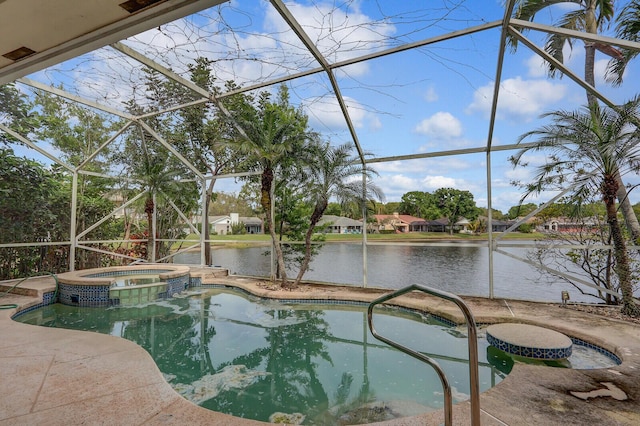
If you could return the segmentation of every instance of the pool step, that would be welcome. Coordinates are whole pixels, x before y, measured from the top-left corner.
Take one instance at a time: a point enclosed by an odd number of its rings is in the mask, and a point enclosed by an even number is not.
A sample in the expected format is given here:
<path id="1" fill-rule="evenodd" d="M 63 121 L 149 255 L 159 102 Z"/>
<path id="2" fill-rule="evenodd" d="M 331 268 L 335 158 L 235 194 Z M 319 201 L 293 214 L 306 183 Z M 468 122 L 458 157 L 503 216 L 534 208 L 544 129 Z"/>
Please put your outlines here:
<path id="1" fill-rule="evenodd" d="M 4 281 L 0 282 L 0 293 L 10 292 L 12 294 L 27 296 L 38 297 L 42 298 L 43 293 L 54 291 L 56 287 L 54 278 L 48 275 L 47 276 L 35 277 L 29 278 L 25 280 L 17 279 Z"/>
<path id="2" fill-rule="evenodd" d="M 486 330 L 487 341 L 493 346 L 503 351 L 511 354 L 533 359 L 550 360 L 566 359 L 572 354 L 572 341 L 568 336 L 553 330 L 537 326 L 527 324 L 509 323 L 491 324 Z"/>

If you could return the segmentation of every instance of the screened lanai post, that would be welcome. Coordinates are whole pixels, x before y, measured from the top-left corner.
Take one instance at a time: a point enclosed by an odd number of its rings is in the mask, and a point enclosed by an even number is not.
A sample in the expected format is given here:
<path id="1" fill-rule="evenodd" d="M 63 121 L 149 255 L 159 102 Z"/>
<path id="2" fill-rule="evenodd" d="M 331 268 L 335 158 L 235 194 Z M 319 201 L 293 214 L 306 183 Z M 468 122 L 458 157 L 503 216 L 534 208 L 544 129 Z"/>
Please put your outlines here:
<path id="1" fill-rule="evenodd" d="M 200 244 L 200 266 L 206 266 L 205 240 L 208 240 L 210 237 L 208 219 L 207 214 L 208 210 L 206 205 L 207 201 L 206 182 L 206 178 L 201 179 L 202 191 L 202 208 L 201 221 Z"/>
<path id="2" fill-rule="evenodd" d="M 363 196 L 362 210 L 363 224 L 362 240 L 363 260 L 363 287 L 366 288 L 367 286 L 367 227 L 366 229 L 367 219 L 366 196 L 367 192 L 366 181 L 366 164 L 367 163 L 363 162 L 362 178 Z"/>
<path id="3" fill-rule="evenodd" d="M 275 283 L 276 280 L 275 259 L 274 260 L 275 245 L 279 243 L 272 238 L 272 243 L 270 253 L 270 278 L 272 283 Z M 270 186 L 270 210 L 271 218 L 275 218 L 275 172 L 274 174 L 274 178 L 272 178 Z M 275 222 L 273 220 L 267 225 L 271 226 L 271 222 Z"/>
<path id="4" fill-rule="evenodd" d="M 494 284 L 493 280 L 494 274 L 493 268 L 494 264 L 494 260 L 493 256 L 494 252 L 494 244 L 492 228 L 492 195 L 491 184 L 492 180 L 491 165 L 491 150 L 487 150 L 486 157 L 487 192 L 487 207 L 488 205 L 487 214 L 488 248 L 488 258 L 489 266 L 488 264 L 489 286 L 489 298 L 494 299 Z"/>
<path id="5" fill-rule="evenodd" d="M 77 243 L 76 238 L 77 229 L 76 228 L 77 204 L 78 176 L 78 170 L 73 171 L 72 185 L 70 221 L 70 233 L 69 240 L 70 238 L 69 259 L 69 269 L 71 272 L 75 271 L 75 256 Z"/>
<path id="6" fill-rule="evenodd" d="M 152 250 L 151 255 L 151 262 L 154 263 L 156 262 L 156 251 L 157 243 L 156 239 L 157 221 L 157 203 L 156 194 L 154 193 L 152 194 L 153 202 L 153 208 L 152 223 L 150 227 L 150 231 L 152 235 L 152 239 L 153 243 L 151 248 L 147 248 Z"/>
<path id="7" fill-rule="evenodd" d="M 509 0 L 505 6 L 500 36 L 500 45 L 495 76 L 491 109 L 487 139 L 486 156 L 487 194 L 487 202 L 488 212 L 487 216 L 488 238 L 488 248 L 489 252 L 488 261 L 489 298 L 494 298 L 494 256 L 493 258 L 494 245 L 492 229 L 492 212 L 491 171 L 491 155 L 493 135 L 494 131 L 497 112 L 497 106 L 502 76 L 504 57 L 508 33 L 507 28 L 512 15 L 513 9 L 515 4 L 515 0 Z"/>

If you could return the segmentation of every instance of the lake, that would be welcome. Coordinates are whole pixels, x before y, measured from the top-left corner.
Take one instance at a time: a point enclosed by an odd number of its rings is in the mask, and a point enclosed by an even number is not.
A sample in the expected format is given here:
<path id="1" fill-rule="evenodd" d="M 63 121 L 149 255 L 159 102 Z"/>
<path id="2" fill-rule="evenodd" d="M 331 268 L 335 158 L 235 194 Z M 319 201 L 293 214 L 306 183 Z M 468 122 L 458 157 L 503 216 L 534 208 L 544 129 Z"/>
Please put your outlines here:
<path id="1" fill-rule="evenodd" d="M 461 245 L 433 246 L 417 246 L 392 244 L 367 245 L 367 286 L 394 289 L 402 288 L 411 284 L 418 284 L 436 288 L 460 295 L 489 297 L 489 251 L 487 247 Z M 559 280 L 541 276 L 537 269 L 525 263 L 498 253 L 494 253 L 494 296 L 498 298 L 559 302 L 562 289 L 570 292 L 571 301 L 598 302 L 596 298 L 582 295 L 575 287 Z M 304 279 L 347 285 L 363 286 L 362 243 L 326 243 L 311 263 L 311 270 L 305 274 Z M 212 251 L 212 264 L 228 269 L 231 274 L 269 277 L 270 273 L 268 247 L 250 247 L 246 248 L 217 248 Z M 178 254 L 174 259 L 174 263 L 200 264 L 199 250 Z M 525 258 L 528 248 L 510 248 L 504 250 Z M 294 272 L 288 272 L 288 277 L 295 277 Z"/>

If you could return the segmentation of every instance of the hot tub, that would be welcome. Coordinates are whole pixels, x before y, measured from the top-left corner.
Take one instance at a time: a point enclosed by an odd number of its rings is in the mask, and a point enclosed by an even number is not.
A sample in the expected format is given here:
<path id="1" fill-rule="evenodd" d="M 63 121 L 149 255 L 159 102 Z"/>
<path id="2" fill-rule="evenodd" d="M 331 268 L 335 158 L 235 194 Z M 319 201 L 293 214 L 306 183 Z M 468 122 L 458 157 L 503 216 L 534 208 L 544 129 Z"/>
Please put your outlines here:
<path id="1" fill-rule="evenodd" d="M 171 297 L 189 287 L 190 275 L 188 266 L 159 264 L 157 265 L 142 265 L 99 268 L 63 273 L 58 275 L 58 301 L 63 304 L 77 306 L 88 306 L 101 307 L 117 305 L 132 305 L 146 303 L 161 298 Z"/>

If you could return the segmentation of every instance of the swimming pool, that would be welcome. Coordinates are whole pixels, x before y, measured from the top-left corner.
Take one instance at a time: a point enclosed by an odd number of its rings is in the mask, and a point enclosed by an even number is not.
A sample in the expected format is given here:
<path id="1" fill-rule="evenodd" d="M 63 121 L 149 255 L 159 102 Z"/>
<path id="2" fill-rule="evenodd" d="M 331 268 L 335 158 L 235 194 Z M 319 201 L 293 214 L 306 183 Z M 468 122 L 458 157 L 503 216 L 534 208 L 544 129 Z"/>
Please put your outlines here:
<path id="1" fill-rule="evenodd" d="M 276 413 L 305 415 L 305 424 L 336 424 L 341 417 L 379 420 L 393 416 L 413 415 L 442 407 L 442 389 L 436 374 L 427 366 L 375 340 L 367 331 L 365 306 L 288 304 L 260 299 L 224 290 L 213 290 L 134 307 L 104 308 L 81 308 L 56 304 L 19 316 L 18 321 L 34 324 L 95 331 L 124 337 L 141 345 L 150 353 L 170 384 L 186 398 L 204 407 L 238 416 L 266 421 Z M 466 338 L 457 330 L 420 315 L 398 310 L 386 310 L 377 319 L 378 329 L 392 337 L 425 351 L 444 367 L 455 389 L 454 398 L 466 400 L 468 392 L 468 375 Z M 481 388 L 486 389 L 500 381 L 505 375 L 485 362 L 480 370 Z"/>
<path id="2" fill-rule="evenodd" d="M 341 304 L 322 305 L 294 304 L 260 299 L 228 290 L 217 289 L 189 294 L 134 307 L 84 308 L 55 304 L 18 316 L 19 321 L 32 324 L 96 331 L 126 338 L 139 344 L 149 352 L 169 383 L 186 398 L 204 407 L 237 416 L 265 421 L 285 419 L 319 425 L 364 423 L 411 415 L 442 408 L 442 391 L 439 379 L 430 367 L 376 340 L 370 335 L 366 323 L 366 307 Z M 468 372 L 465 328 L 447 326 L 429 317 L 399 309 L 376 310 L 376 329 L 399 342 L 426 353 L 443 367 L 454 389 L 454 403 L 468 398 Z M 495 366 L 496 358 L 487 363 L 488 343 L 480 338 L 480 389 L 485 390 L 501 381 L 505 373 Z"/>

